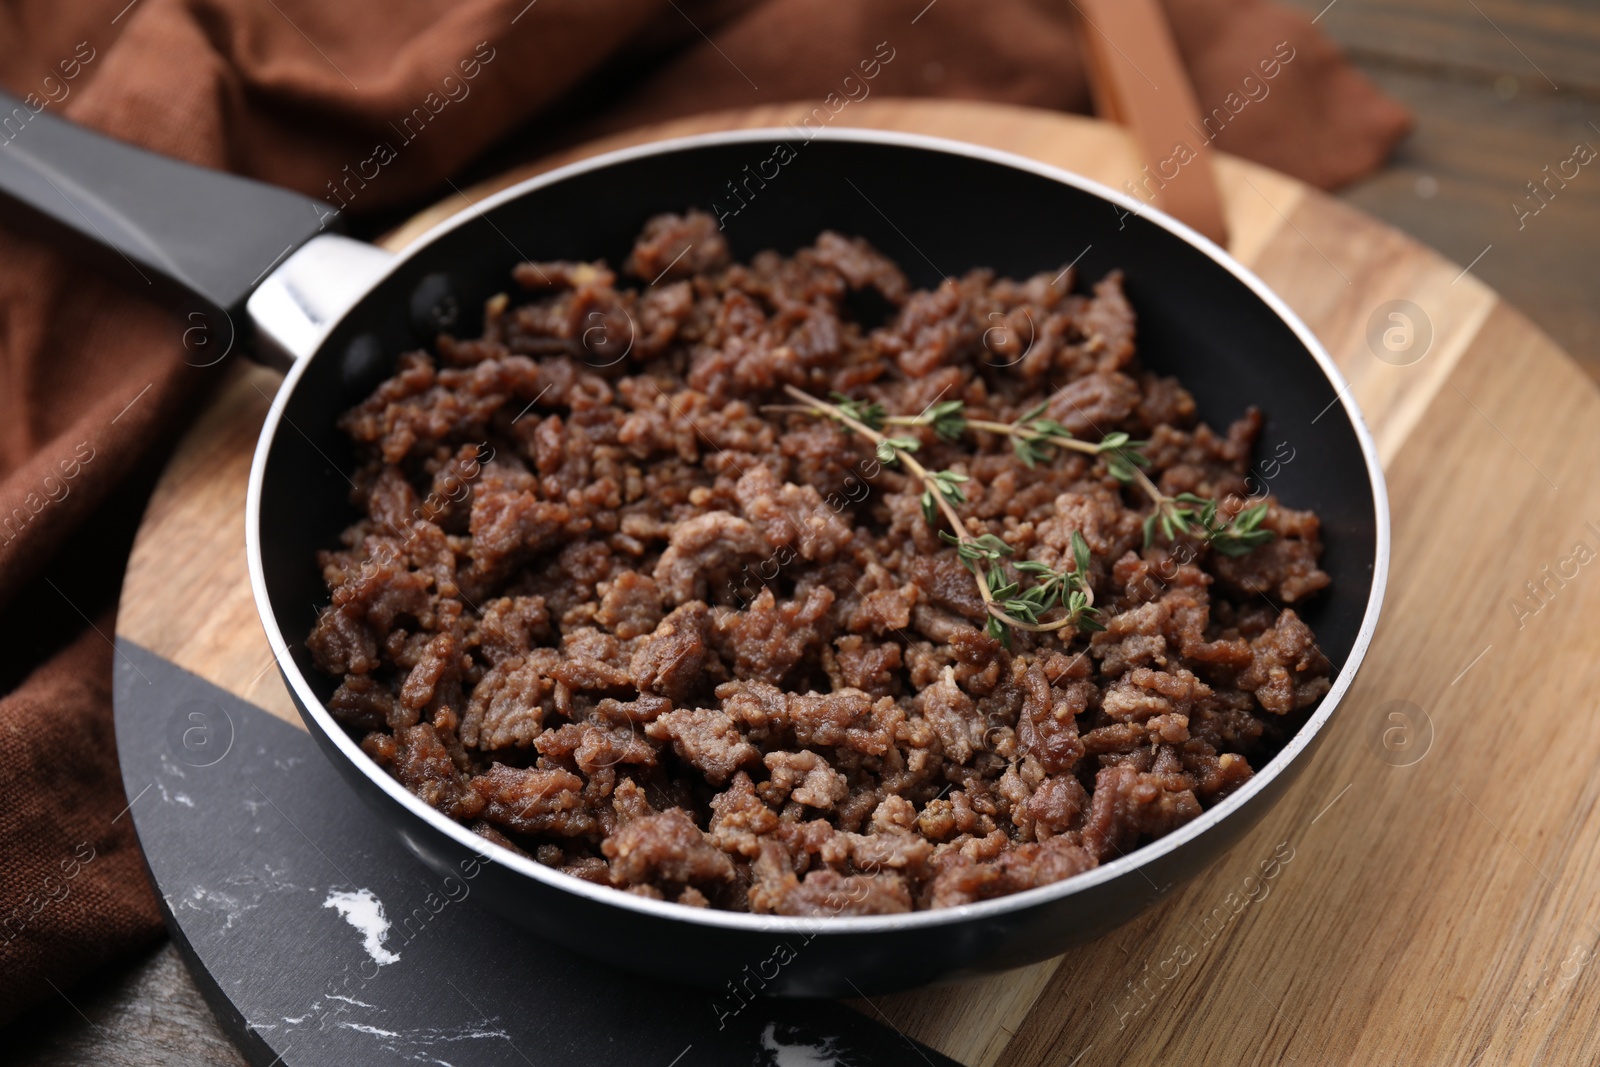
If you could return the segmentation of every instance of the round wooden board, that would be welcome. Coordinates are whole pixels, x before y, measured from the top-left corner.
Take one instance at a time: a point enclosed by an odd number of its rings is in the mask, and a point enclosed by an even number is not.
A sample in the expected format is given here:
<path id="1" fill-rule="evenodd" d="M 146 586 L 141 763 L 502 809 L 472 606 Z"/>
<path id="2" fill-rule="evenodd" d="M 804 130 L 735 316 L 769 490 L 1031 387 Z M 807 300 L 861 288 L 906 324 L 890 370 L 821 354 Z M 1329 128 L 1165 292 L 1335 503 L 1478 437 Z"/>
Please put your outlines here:
<path id="1" fill-rule="evenodd" d="M 1588 890 L 1600 869 L 1600 718 L 1593 714 L 1600 670 L 1588 621 L 1600 612 L 1600 568 L 1580 564 L 1600 549 L 1600 394 L 1569 358 L 1471 275 L 1411 239 L 1283 175 L 1227 157 L 1217 158 L 1235 255 L 1280 293 L 1331 350 L 1368 418 L 1386 466 L 1393 509 L 1393 560 L 1384 617 L 1363 670 L 1311 767 L 1276 810 L 1225 860 L 1137 922 L 1064 958 L 966 984 L 905 994 L 858 1006 L 967 1064 L 1278 1063 L 1571 1063 L 1600 1061 L 1600 984 L 1588 964 L 1600 949 L 1600 901 Z M 118 620 L 118 634 L 297 725 L 254 611 L 244 560 L 243 509 L 250 454 L 278 375 L 240 362 L 170 463 L 150 506 L 130 563 Z M 1130 143 L 1118 128 L 1059 114 L 976 103 L 875 101 L 849 106 L 833 122 L 941 135 L 1018 152 L 1119 187 L 1140 170 Z M 397 249 L 439 220 L 536 171 L 627 144 L 716 129 L 789 124 L 811 109 L 799 104 L 696 117 L 608 138 L 456 196 L 396 231 L 385 243 Z M 1413 346 L 1402 360 L 1381 346 L 1394 301 L 1406 301 Z"/>

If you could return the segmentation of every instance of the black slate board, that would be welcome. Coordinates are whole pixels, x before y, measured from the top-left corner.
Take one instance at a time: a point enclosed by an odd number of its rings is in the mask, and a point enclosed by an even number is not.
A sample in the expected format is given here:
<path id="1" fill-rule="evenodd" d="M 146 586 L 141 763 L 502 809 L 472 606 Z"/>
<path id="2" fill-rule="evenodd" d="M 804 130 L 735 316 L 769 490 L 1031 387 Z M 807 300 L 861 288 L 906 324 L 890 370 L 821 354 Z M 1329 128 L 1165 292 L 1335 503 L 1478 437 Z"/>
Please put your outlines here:
<path id="1" fill-rule="evenodd" d="M 172 934 L 218 1018 L 256 1067 L 410 1062 L 456 1066 L 577 1064 L 675 1067 L 852 1067 L 869 1064 L 955 1065 L 954 1061 L 836 1002 L 754 999 L 734 1012 L 727 997 L 685 986 L 667 988 L 551 946 L 474 905 L 469 870 L 452 882 L 423 867 L 342 781 L 306 734 L 134 644 L 119 638 L 115 686 L 117 744 L 131 813 Z M 380 902 L 389 929 L 381 939 L 368 938 L 336 907 L 339 901 Z"/>

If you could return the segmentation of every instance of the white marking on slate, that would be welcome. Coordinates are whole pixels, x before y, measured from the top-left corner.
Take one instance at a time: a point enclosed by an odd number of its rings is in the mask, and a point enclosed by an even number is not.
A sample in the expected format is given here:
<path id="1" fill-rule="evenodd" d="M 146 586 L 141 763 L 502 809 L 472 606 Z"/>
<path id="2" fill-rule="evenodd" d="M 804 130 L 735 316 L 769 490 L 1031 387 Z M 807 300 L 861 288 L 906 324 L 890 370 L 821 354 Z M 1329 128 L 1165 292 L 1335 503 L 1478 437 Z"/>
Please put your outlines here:
<path id="1" fill-rule="evenodd" d="M 236 923 L 241 922 L 244 913 L 258 907 L 259 903 L 247 903 L 239 898 L 222 890 L 198 885 L 190 890 L 186 900 L 179 902 L 184 906 L 197 911 L 204 911 L 208 910 L 220 913 L 224 921 L 222 932 L 230 930 Z"/>
<path id="2" fill-rule="evenodd" d="M 801 1042 L 786 1045 L 777 1036 L 777 1023 L 769 1023 L 761 1035 L 761 1049 L 772 1054 L 772 1062 L 778 1067 L 839 1067 L 838 1051 L 831 1039 L 825 1038 L 816 1044 Z"/>
<path id="3" fill-rule="evenodd" d="M 399 955 L 386 949 L 382 943 L 390 928 L 382 903 L 369 889 L 360 889 L 354 892 L 333 891 L 323 903 L 323 907 L 336 909 L 347 922 L 363 935 L 363 949 L 380 966 L 398 962 Z"/>
<path id="4" fill-rule="evenodd" d="M 353 997 L 336 994 L 323 994 L 327 999 L 338 1000 L 356 1006 L 375 1009 L 376 1006 Z"/>

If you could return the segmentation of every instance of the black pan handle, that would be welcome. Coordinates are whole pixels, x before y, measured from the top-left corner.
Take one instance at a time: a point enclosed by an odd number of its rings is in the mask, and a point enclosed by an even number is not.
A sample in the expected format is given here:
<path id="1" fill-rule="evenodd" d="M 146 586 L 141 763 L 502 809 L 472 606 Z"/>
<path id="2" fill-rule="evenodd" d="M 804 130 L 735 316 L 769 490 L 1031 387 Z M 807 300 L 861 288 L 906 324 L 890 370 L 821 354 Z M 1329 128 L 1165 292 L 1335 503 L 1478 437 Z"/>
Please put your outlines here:
<path id="1" fill-rule="evenodd" d="M 162 299 L 196 300 L 233 316 L 272 267 L 317 234 L 339 228 L 337 212 L 326 203 L 262 183 L 186 164 L 139 149 L 34 109 L 0 92 L 0 218 L 59 240 L 64 234 L 106 264 L 107 271 Z"/>

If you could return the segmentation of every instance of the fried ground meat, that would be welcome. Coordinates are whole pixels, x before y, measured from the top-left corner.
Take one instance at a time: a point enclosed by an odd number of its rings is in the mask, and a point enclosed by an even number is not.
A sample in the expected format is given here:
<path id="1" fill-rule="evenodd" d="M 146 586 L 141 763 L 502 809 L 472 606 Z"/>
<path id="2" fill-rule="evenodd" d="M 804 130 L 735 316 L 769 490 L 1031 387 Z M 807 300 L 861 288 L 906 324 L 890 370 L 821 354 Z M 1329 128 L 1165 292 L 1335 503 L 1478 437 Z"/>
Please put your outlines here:
<path id="1" fill-rule="evenodd" d="M 1009 648 L 989 635 L 974 578 L 921 513 L 920 485 L 839 426 L 794 409 L 781 387 L 845 394 L 909 415 L 954 398 L 974 417 L 1008 423 L 1036 407 L 1088 440 L 1119 430 L 1146 442 L 1150 475 L 1164 492 L 1240 501 L 1261 416 L 1252 410 L 1221 434 L 1202 423 L 1184 386 L 1138 365 L 1134 312 L 1115 273 L 1080 294 L 1070 270 L 1012 282 L 980 269 L 921 292 L 868 243 L 829 232 L 788 258 L 768 251 L 737 265 L 710 217 L 693 212 L 651 219 L 619 275 L 603 263 L 524 263 L 513 272 L 522 294 L 489 301 L 483 336 L 401 356 L 396 373 L 341 420 L 362 459 L 352 500 L 362 517 L 319 559 L 331 593 L 307 646 L 336 686 L 327 705 L 374 760 L 426 802 L 490 840 L 579 878 L 683 905 L 805 916 L 890 913 L 971 903 L 1066 879 L 1177 829 L 1236 788 L 1289 737 L 1328 688 L 1331 665 L 1293 608 L 1325 587 L 1317 517 L 1264 497 L 1271 542 L 1232 558 L 1189 536 L 1144 544 L 1149 501 L 1111 476 L 1101 458 L 1067 451 L 1030 468 L 994 433 L 946 441 L 926 427 L 909 428 L 925 466 L 969 475 L 962 514 L 974 536 L 996 534 L 1024 558 L 1061 568 L 1082 535 L 1104 632 L 1015 633 Z M 893 312 L 882 325 L 863 325 L 850 312 L 864 293 Z"/>

